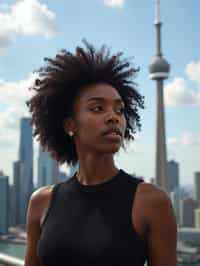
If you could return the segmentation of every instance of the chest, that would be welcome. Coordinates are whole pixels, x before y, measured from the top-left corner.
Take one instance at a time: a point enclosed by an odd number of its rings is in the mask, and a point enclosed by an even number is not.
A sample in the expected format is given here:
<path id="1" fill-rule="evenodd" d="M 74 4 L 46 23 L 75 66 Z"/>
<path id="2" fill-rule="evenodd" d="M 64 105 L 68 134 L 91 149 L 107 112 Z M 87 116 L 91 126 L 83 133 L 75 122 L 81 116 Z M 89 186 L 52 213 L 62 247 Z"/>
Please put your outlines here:
<path id="1" fill-rule="evenodd" d="M 54 261 L 55 258 L 62 258 L 62 260 L 72 262 L 78 265 L 82 262 L 86 265 L 94 264 L 92 265 L 107 265 L 108 261 L 110 261 L 110 265 L 119 265 L 124 265 L 126 260 L 138 262 L 142 259 L 143 246 L 141 241 L 135 233 L 133 229 L 130 217 L 120 218 L 113 212 L 96 205 L 90 208 L 84 208 L 74 204 L 72 208 L 65 206 L 65 213 L 63 212 L 59 217 L 52 213 L 49 217 L 43 229 L 39 243 L 38 250 L 43 261 Z"/>
<path id="2" fill-rule="evenodd" d="M 147 238 L 146 237 L 147 226 L 145 220 L 145 206 L 142 194 L 140 187 L 144 184 L 140 184 L 139 183 L 138 188 L 133 196 L 133 197 L 129 203 L 130 207 L 131 205 L 130 212 L 131 222 L 133 227 L 133 231 L 134 229 L 138 235 L 143 239 Z M 41 228 L 45 220 L 48 212 L 49 210 L 52 193 L 52 188 L 51 186 L 41 202 L 40 208 L 41 207 L 40 224 Z M 94 217 L 99 214 L 97 214 L 97 209 L 96 209 Z M 86 220 L 90 218 L 86 216 Z M 87 205 L 87 201 L 86 200 L 85 205 Z M 98 219 L 98 215 L 96 218 L 94 219 Z M 75 202 L 77 202 L 76 199 Z"/>
<path id="3" fill-rule="evenodd" d="M 128 201 L 118 200 L 113 201 L 111 197 L 100 201 L 93 198 L 92 203 L 90 198 L 82 198 L 70 197 L 70 201 L 59 202 L 59 206 L 52 208 L 44 227 L 43 228 L 38 247 L 40 256 L 45 260 L 45 258 L 60 258 L 78 263 L 77 259 L 80 261 L 101 261 L 105 264 L 102 260 L 105 259 L 115 260 L 115 262 L 129 258 L 136 261 L 141 259 L 140 254 L 143 249 L 143 244 L 142 240 L 136 231 L 132 222 L 131 205 L 125 203 Z"/>

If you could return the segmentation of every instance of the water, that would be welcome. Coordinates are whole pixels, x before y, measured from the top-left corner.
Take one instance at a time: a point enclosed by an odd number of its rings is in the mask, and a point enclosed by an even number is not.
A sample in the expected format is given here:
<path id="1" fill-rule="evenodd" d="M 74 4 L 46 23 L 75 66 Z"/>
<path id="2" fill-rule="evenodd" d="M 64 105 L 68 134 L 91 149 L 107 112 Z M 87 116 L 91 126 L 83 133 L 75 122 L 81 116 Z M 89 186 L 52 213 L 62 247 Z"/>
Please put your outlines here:
<path id="1" fill-rule="evenodd" d="M 25 245 L 23 244 L 17 244 L 9 243 L 1 241 L 0 242 L 0 252 L 3 253 L 19 258 L 24 260 L 25 254 Z M 192 264 L 180 264 L 182 263 L 176 265 L 181 266 L 200 266 L 200 263 Z"/>
<path id="2" fill-rule="evenodd" d="M 178 266 L 200 266 L 200 263 L 189 263 L 191 264 L 187 263 L 189 264 L 183 263 L 179 263 Z"/>
<path id="3" fill-rule="evenodd" d="M 19 258 L 24 260 L 25 254 L 25 245 L 23 244 L 19 244 L 9 243 L 1 241 L 0 242 L 0 252 L 3 253 Z"/>

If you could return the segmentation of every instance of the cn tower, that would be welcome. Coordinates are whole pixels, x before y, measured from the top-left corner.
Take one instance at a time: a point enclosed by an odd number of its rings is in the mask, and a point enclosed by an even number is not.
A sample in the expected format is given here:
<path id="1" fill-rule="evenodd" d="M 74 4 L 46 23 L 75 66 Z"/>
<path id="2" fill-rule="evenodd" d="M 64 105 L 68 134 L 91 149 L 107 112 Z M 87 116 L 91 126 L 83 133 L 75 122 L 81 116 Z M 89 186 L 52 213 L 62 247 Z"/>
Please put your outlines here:
<path id="1" fill-rule="evenodd" d="M 155 181 L 158 186 L 165 191 L 168 192 L 167 179 L 167 159 L 166 148 L 165 125 L 164 103 L 163 98 L 163 88 L 164 80 L 168 78 L 170 69 L 170 65 L 168 63 L 164 58 L 161 51 L 161 28 L 162 24 L 160 18 L 160 0 L 155 0 L 155 17 L 156 39 L 156 54 L 152 62 L 149 67 L 149 78 L 156 81 L 157 93 L 157 101 L 156 105 L 157 111 L 156 109 L 157 114 L 156 123 L 156 166 Z"/>

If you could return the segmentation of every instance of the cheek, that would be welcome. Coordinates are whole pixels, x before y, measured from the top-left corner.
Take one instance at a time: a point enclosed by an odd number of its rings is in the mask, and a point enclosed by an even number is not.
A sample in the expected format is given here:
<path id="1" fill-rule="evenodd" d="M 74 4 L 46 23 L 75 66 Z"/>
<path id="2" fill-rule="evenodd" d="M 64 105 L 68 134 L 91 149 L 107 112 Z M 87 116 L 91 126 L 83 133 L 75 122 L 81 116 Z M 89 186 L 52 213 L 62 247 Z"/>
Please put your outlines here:
<path id="1" fill-rule="evenodd" d="M 83 136 L 86 140 L 87 139 L 91 137 L 96 135 L 101 128 L 102 121 L 100 119 L 88 116 L 83 116 L 79 123 L 79 130 L 82 138 Z"/>

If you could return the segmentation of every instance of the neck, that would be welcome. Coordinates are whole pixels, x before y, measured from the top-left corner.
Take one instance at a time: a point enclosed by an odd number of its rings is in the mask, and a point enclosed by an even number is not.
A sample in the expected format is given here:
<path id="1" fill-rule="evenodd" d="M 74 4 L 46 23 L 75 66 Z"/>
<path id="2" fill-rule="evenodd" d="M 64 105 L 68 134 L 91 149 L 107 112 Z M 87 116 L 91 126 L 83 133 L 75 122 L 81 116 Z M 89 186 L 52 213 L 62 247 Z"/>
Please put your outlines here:
<path id="1" fill-rule="evenodd" d="M 94 155 L 89 155 L 79 156 L 79 169 L 77 175 L 77 177 L 80 183 L 86 185 L 90 185 L 99 184 L 104 182 L 112 178 L 119 170 L 115 165 L 114 162 L 113 156 L 112 154 L 108 154 L 99 156 L 92 154 Z"/>

